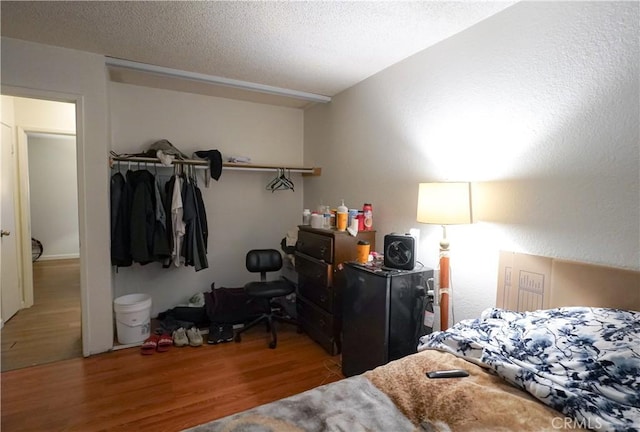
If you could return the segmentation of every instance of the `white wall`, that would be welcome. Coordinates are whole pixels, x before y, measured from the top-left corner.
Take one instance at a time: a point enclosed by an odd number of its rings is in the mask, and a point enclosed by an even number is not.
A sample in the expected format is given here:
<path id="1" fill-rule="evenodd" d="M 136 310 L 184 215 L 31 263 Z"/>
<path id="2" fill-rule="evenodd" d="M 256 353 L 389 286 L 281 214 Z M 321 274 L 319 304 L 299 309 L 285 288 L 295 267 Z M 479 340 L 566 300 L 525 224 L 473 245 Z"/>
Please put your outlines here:
<path id="1" fill-rule="evenodd" d="M 31 235 L 43 243 L 43 253 L 40 260 L 79 258 L 76 146 L 75 136 L 47 134 L 28 134 L 28 141 L 29 181 L 31 216 Z"/>
<path id="2" fill-rule="evenodd" d="M 71 133 L 75 133 L 76 129 L 76 119 L 75 104 L 57 101 L 16 97 L 14 99 L 16 115 L 16 124 L 24 129 L 28 131 Z"/>
<path id="3" fill-rule="evenodd" d="M 145 151 L 151 144 L 160 139 L 167 139 L 189 157 L 194 151 L 217 149 L 225 156 L 250 156 L 253 162 L 259 164 L 284 164 L 298 166 L 302 164 L 303 114 L 301 110 L 117 83 L 109 83 L 112 148 L 119 153 L 137 153 Z M 195 273 L 194 267 L 165 269 L 158 263 L 121 268 L 115 276 L 115 296 L 139 292 L 150 294 L 152 298 L 152 316 L 186 301 L 195 293 L 209 291 L 212 281 L 218 286 L 236 287 L 256 278 L 245 270 L 245 256 L 247 251 L 254 248 L 280 248 L 280 240 L 301 221 L 303 185 L 301 174 L 293 174 L 295 191 L 267 191 L 264 186 L 276 175 L 271 173 L 223 170 L 220 181 L 211 180 L 210 187 L 206 189 L 200 176 L 200 185 L 207 213 L 209 230 L 208 253 L 209 268 Z M 172 171 L 160 168 L 160 173 L 170 175 Z M 126 171 L 127 165 L 121 164 L 121 169 Z"/>
<path id="4" fill-rule="evenodd" d="M 107 125 L 107 109 L 106 76 L 103 57 L 98 55 L 26 42 L 2 37 L 2 93 L 7 95 L 46 98 L 76 103 L 78 123 L 77 137 L 79 172 L 79 214 L 81 270 L 81 286 L 83 353 L 88 355 L 109 350 L 113 345 L 113 322 L 111 276 L 109 253 L 108 167 L 105 162 L 108 156 L 109 131 Z"/>
<path id="5" fill-rule="evenodd" d="M 315 207 L 322 199 L 337 203 L 343 196 L 350 207 L 372 201 L 379 251 L 386 233 L 403 232 L 415 226 L 418 183 L 432 181 L 474 181 L 475 209 L 479 224 L 448 228 L 452 249 L 454 320 L 477 317 L 482 310 L 495 304 L 498 251 L 502 249 L 636 269 L 640 269 L 639 100 L 639 6 L 637 2 L 521 2 L 461 33 L 375 75 L 334 98 L 331 104 L 315 106 L 305 112 L 305 162 L 323 167 L 323 176 L 305 182 L 304 207 Z M 421 225 L 420 259 L 429 267 L 436 266 L 440 227 Z"/>

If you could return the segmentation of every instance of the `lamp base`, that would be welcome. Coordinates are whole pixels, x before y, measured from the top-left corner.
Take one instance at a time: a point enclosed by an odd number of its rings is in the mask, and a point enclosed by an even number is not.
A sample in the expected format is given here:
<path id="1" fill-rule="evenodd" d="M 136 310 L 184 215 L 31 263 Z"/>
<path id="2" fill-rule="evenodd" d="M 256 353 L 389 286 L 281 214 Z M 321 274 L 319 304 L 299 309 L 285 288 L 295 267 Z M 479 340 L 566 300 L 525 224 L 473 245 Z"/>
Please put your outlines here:
<path id="1" fill-rule="evenodd" d="M 450 293 L 449 280 L 449 256 L 441 256 L 439 263 L 439 293 L 440 315 L 440 330 L 446 330 L 449 326 L 449 297 Z"/>
<path id="2" fill-rule="evenodd" d="M 449 248 L 450 244 L 446 237 L 446 226 L 442 224 L 443 233 L 443 237 L 440 242 L 439 265 L 439 280 L 440 288 L 439 292 L 440 298 L 440 329 L 445 331 L 448 327 L 449 319 L 450 271 L 450 267 Z"/>

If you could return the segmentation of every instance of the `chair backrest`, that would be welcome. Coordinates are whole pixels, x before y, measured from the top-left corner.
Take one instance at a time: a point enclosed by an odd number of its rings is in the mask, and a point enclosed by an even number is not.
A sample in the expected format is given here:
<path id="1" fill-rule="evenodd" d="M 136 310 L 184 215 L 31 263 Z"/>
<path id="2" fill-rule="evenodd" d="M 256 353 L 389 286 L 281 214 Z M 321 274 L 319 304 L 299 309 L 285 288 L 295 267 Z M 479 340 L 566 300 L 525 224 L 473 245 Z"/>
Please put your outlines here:
<path id="1" fill-rule="evenodd" d="M 282 257 L 279 251 L 275 249 L 255 249 L 248 252 L 246 256 L 246 267 L 249 272 L 261 273 L 261 280 L 266 281 L 266 272 L 279 271 L 282 267 Z"/>

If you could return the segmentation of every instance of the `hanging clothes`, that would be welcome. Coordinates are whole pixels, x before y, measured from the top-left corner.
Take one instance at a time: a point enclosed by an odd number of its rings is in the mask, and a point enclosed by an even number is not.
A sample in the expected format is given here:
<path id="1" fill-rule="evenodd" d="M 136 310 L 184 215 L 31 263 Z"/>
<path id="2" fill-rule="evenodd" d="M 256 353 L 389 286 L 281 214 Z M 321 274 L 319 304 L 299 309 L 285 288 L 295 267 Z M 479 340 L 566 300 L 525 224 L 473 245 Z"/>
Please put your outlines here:
<path id="1" fill-rule="evenodd" d="M 134 261 L 142 265 L 156 261 L 161 262 L 164 268 L 172 266 L 179 267 L 183 265 L 195 267 L 196 271 L 208 268 L 207 253 L 208 226 L 202 194 L 194 177 L 173 174 L 163 186 L 155 175 L 144 169 L 135 171 L 129 170 L 124 177 L 119 171 L 111 176 L 111 263 L 116 266 L 131 266 Z"/>
<path id="2" fill-rule="evenodd" d="M 201 234 L 205 255 L 207 254 L 208 248 L 208 222 L 204 202 L 202 197 L 202 193 L 196 182 L 195 186 L 196 198 L 196 202 L 198 214 L 198 218 L 200 222 L 200 228 L 202 235 Z"/>
<path id="3" fill-rule="evenodd" d="M 184 220 L 186 227 L 186 231 L 184 244 L 182 248 L 182 254 L 185 259 L 185 265 L 194 266 L 196 271 L 198 271 L 208 267 L 208 263 L 206 255 L 207 251 L 203 237 L 202 222 L 202 218 L 199 211 L 199 207 L 205 208 L 203 204 L 199 204 L 197 198 L 197 187 L 193 178 L 186 178 L 182 186 L 184 211 Z M 206 224 L 206 213 L 204 216 Z"/>
<path id="4" fill-rule="evenodd" d="M 132 192 L 131 209 L 131 224 L 130 228 L 131 238 L 131 252 L 133 260 L 141 264 L 148 264 L 154 260 L 153 247 L 155 224 L 155 209 L 154 200 L 155 194 L 153 190 L 154 179 L 152 174 L 147 169 L 127 172 L 127 180 L 131 187 Z"/>
<path id="5" fill-rule="evenodd" d="M 170 267 L 173 263 L 174 243 L 173 216 L 172 212 L 173 200 L 173 194 L 176 176 L 172 175 L 164 186 L 164 202 L 165 214 L 167 215 L 166 220 L 165 219 L 168 244 L 170 252 L 169 259 L 163 263 L 163 267 L 166 268 Z"/>
<path id="6" fill-rule="evenodd" d="M 182 184 L 183 211 L 183 220 L 185 224 L 185 236 L 181 251 L 185 265 L 192 266 L 194 265 L 194 258 L 193 249 L 195 242 L 195 227 L 194 223 L 196 219 L 195 200 L 190 182 L 185 178 Z"/>
<path id="7" fill-rule="evenodd" d="M 154 203 L 155 213 L 155 225 L 153 243 L 153 255 L 157 261 L 163 262 L 171 257 L 171 250 L 169 246 L 168 235 L 166 228 L 166 216 L 158 184 L 155 180 L 153 184 L 155 197 Z"/>
<path id="8" fill-rule="evenodd" d="M 186 225 L 183 219 L 183 215 L 184 211 L 183 207 L 182 192 L 183 179 L 179 176 L 175 176 L 172 197 L 171 213 L 172 225 L 173 248 L 171 254 L 172 260 L 175 266 L 179 267 L 183 261 L 182 260 L 181 254 L 183 238 L 186 232 Z"/>
<path id="9" fill-rule="evenodd" d="M 132 260 L 130 248 L 130 209 L 131 191 L 124 177 L 119 171 L 111 176 L 111 264 L 118 267 L 127 267 L 132 265 Z"/>

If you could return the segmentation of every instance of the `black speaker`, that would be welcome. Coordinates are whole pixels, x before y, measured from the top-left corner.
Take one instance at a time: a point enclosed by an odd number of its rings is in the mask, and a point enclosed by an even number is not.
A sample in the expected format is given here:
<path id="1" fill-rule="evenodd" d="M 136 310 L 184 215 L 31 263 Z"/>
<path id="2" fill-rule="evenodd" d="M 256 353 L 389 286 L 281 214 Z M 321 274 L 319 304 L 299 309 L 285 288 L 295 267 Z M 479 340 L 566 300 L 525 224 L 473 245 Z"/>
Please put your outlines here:
<path id="1" fill-rule="evenodd" d="M 415 266 L 415 238 L 409 235 L 387 234 L 384 238 L 384 266 L 389 268 L 405 270 L 412 270 Z"/>

